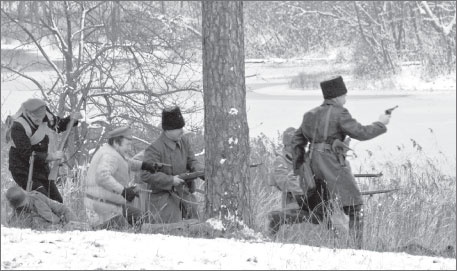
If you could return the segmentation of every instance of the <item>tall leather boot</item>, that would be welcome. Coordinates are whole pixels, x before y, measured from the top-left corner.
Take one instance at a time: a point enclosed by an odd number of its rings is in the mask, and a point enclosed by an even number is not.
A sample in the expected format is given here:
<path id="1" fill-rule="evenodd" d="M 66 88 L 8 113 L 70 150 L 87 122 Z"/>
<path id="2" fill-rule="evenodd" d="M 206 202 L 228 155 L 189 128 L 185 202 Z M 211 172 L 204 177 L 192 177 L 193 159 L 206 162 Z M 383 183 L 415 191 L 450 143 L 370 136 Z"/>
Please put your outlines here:
<path id="1" fill-rule="evenodd" d="M 361 250 L 363 243 L 363 229 L 364 225 L 363 221 L 364 217 L 363 210 L 363 205 L 355 205 L 353 206 L 344 206 L 343 209 L 345 213 L 349 216 L 349 227 L 350 235 L 354 241 L 357 248 Z"/>
<path id="2" fill-rule="evenodd" d="M 284 224 L 284 221 L 282 212 L 278 211 L 273 211 L 268 214 L 268 221 L 269 219 L 268 227 L 268 231 L 270 235 L 270 236 L 274 236 L 279 230 L 281 225 Z"/>

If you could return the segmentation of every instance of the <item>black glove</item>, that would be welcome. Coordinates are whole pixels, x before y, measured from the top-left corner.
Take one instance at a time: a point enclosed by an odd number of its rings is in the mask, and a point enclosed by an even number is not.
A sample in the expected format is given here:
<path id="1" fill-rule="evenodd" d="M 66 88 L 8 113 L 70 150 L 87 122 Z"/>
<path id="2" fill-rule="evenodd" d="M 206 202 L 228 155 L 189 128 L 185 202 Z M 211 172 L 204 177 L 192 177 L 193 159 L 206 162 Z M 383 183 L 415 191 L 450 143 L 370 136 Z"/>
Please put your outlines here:
<path id="1" fill-rule="evenodd" d="M 138 196 L 138 193 L 134 191 L 135 186 L 125 187 L 121 194 L 128 202 L 130 202 L 136 197 L 134 196 Z"/>
<path id="2" fill-rule="evenodd" d="M 142 170 L 146 170 L 152 173 L 155 173 L 162 167 L 157 164 L 158 163 L 143 161 L 141 167 Z"/>

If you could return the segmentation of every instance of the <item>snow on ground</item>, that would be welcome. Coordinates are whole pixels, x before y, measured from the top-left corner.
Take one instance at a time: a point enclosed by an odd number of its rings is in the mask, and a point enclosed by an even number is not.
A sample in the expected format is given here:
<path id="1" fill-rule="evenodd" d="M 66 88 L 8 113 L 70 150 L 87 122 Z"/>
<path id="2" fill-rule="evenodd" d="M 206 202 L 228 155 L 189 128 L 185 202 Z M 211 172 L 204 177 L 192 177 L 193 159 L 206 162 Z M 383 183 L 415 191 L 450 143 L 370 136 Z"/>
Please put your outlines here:
<path id="1" fill-rule="evenodd" d="M 338 250 L 293 244 L 284 244 L 259 241 L 243 241 L 231 239 L 196 239 L 158 234 L 140 234 L 106 231 L 94 231 L 82 232 L 78 231 L 66 232 L 53 231 L 47 232 L 41 232 L 9 228 L 1 226 L 1 269 L 8 269 L 165 269 L 192 269 L 196 270 L 213 269 L 236 269 L 241 270 L 264 269 L 336 269 L 359 270 L 383 269 L 410 270 L 416 269 L 425 270 L 456 270 L 456 260 L 436 257 L 415 256 L 404 253 L 377 252 L 346 249 Z"/>

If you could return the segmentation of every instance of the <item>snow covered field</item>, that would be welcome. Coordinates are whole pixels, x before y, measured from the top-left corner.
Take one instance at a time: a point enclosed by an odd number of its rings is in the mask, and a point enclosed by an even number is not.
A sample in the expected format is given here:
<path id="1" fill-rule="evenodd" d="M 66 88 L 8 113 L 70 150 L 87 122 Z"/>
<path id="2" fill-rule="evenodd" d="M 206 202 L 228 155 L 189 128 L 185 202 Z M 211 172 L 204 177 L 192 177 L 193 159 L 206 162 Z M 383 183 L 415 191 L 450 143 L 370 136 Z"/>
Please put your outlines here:
<path id="1" fill-rule="evenodd" d="M 139 234 L 104 231 L 81 232 L 77 231 L 67 232 L 38 232 L 8 228 L 1 226 L 1 270 L 12 269 L 43 269 L 47 270 L 58 269 L 137 269 L 160 269 L 164 270 L 171 269 L 213 270 L 230 269 L 244 270 L 267 269 L 300 269 L 311 270 L 315 269 L 376 270 L 456 270 L 456 259 L 415 256 L 404 253 L 374 252 L 370 251 L 346 249 L 338 250 L 305 246 L 293 244 L 284 244 L 261 241 L 242 241 L 231 239 L 196 239 L 156 234 Z"/>

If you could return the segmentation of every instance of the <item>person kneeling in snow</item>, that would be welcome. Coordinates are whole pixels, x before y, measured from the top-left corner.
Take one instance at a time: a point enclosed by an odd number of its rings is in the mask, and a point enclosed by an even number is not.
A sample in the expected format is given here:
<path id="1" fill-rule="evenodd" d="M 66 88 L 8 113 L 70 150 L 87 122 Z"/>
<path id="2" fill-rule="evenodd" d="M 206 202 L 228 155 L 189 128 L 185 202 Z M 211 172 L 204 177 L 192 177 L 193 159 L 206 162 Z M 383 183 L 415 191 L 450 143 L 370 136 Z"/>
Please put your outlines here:
<path id="1" fill-rule="evenodd" d="M 63 204 L 47 197 L 40 192 L 34 191 L 27 192 L 18 186 L 13 186 L 6 191 L 6 198 L 13 209 L 13 213 L 8 224 L 14 227 L 37 229 L 53 229 L 57 227 L 62 227 L 71 221 L 75 220 L 73 213 Z"/>
<path id="2" fill-rule="evenodd" d="M 274 235 L 279 231 L 281 225 L 286 224 L 293 224 L 305 222 L 309 222 L 313 224 L 319 224 L 325 222 L 330 223 L 329 219 L 324 219 L 328 212 L 328 194 L 324 182 L 317 180 L 315 188 L 310 189 L 304 193 L 299 181 L 299 176 L 295 176 L 293 171 L 292 156 L 292 139 L 297 129 L 290 127 L 283 132 L 283 149 L 282 154 L 277 155 L 274 164 L 274 172 L 270 179 L 269 184 L 282 191 L 282 206 L 281 210 L 274 210 L 268 214 L 269 224 L 268 226 L 269 234 Z M 327 227 L 332 227 L 329 223 Z"/>
<path id="3" fill-rule="evenodd" d="M 117 128 L 107 133 L 108 143 L 103 145 L 95 154 L 90 163 L 86 179 L 86 193 L 84 201 L 90 225 L 95 229 L 111 229 L 120 230 L 130 226 L 140 226 L 144 221 L 144 214 L 137 208 L 133 206 L 133 199 L 138 196 L 138 192 L 135 186 L 130 183 L 130 171 L 148 170 L 150 172 L 156 172 L 159 166 L 155 163 L 139 161 L 128 157 L 128 152 L 130 151 L 132 143 L 132 131 L 128 126 Z"/>

